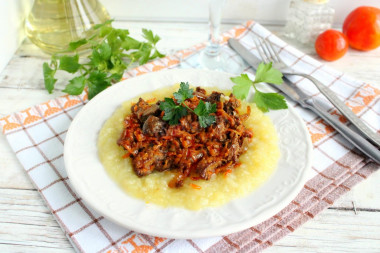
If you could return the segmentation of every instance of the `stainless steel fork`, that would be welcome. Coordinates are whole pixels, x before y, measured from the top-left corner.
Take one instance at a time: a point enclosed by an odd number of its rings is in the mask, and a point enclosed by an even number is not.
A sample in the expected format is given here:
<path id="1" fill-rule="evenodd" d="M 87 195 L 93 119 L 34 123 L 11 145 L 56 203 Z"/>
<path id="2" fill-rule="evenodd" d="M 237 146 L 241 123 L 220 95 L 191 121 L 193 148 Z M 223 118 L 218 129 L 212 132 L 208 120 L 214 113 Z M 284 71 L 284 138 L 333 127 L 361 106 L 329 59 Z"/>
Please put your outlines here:
<path id="1" fill-rule="evenodd" d="M 285 64 L 271 43 L 267 40 L 257 37 L 254 42 L 261 57 L 264 62 L 267 63 L 272 62 L 274 68 L 278 69 L 285 75 L 294 75 L 301 76 L 311 81 L 324 96 L 356 127 L 359 133 L 369 140 L 378 147 L 380 147 L 380 136 L 374 132 L 366 125 L 351 111 L 349 107 L 344 104 L 336 95 L 336 94 L 323 84 L 315 78 L 310 75 L 295 71 Z"/>

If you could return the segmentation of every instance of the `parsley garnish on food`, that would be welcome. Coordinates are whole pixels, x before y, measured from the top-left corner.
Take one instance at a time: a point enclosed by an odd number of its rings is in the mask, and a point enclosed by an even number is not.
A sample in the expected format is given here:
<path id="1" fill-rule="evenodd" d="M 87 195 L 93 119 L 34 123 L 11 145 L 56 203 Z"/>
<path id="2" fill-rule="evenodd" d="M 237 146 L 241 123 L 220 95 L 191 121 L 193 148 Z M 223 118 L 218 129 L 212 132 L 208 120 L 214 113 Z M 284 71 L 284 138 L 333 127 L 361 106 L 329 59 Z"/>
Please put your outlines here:
<path id="1" fill-rule="evenodd" d="M 160 109 L 164 111 L 164 115 L 163 120 L 168 121 L 170 125 L 174 125 L 178 124 L 181 118 L 187 115 L 188 110 L 192 112 L 198 116 L 198 120 L 201 127 L 205 128 L 213 124 L 216 120 L 215 115 L 209 115 L 216 112 L 216 103 L 204 102 L 202 99 L 194 110 L 193 110 L 186 105 L 184 101 L 193 97 L 193 89 L 189 89 L 189 84 L 181 81 L 179 90 L 173 94 L 176 102 L 171 98 L 165 98 L 165 101 L 160 103 Z"/>
<path id="2" fill-rule="evenodd" d="M 257 89 L 256 84 L 264 82 L 274 84 L 282 84 L 282 74 L 279 70 L 272 68 L 272 63 L 265 64 L 261 63 L 258 67 L 256 72 L 255 81 L 250 80 L 247 74 L 241 74 L 241 76 L 230 78 L 235 84 L 233 87 L 233 93 L 237 99 L 246 99 L 248 95 L 249 91 L 252 86 L 255 90 L 253 100 L 261 111 L 266 112 L 270 109 L 275 110 L 284 109 L 288 108 L 284 97 L 277 93 L 266 93 L 262 92 Z"/>
<path id="3" fill-rule="evenodd" d="M 193 98 L 193 89 L 190 89 L 189 86 L 188 82 L 185 83 L 183 82 L 180 83 L 180 88 L 178 91 L 173 93 L 175 100 L 176 98 L 177 103 L 181 104 L 182 103 L 187 99 Z"/>
<path id="4" fill-rule="evenodd" d="M 163 117 L 163 120 L 168 121 L 170 125 L 174 125 L 178 124 L 180 118 L 181 118 L 187 115 L 187 108 L 181 105 L 182 104 L 177 105 L 172 98 L 165 98 L 165 101 L 160 103 L 160 109 L 164 111 L 165 113 Z"/>
<path id="5" fill-rule="evenodd" d="M 216 120 L 214 115 L 210 115 L 211 113 L 215 113 L 216 111 L 216 104 L 214 103 L 212 104 L 208 102 L 205 103 L 203 100 L 200 100 L 199 104 L 197 106 L 194 110 L 194 112 L 198 117 L 199 122 L 200 126 L 204 128 L 214 123 Z"/>
<path id="6" fill-rule="evenodd" d="M 144 64 L 148 61 L 164 55 L 157 50 L 156 45 L 160 38 L 158 35 L 154 35 L 152 30 L 142 29 L 143 36 L 146 41 L 139 41 L 129 36 L 129 31 L 124 29 L 118 29 L 111 26 L 113 20 L 109 20 L 104 23 L 96 25 L 92 28 L 95 33 L 89 38 L 76 41 L 70 43 L 68 49 L 64 53 L 69 53 L 69 55 L 52 55 L 50 63 L 45 62 L 43 65 L 43 72 L 45 87 L 50 94 L 54 90 L 54 86 L 57 81 L 55 77 L 57 70 L 61 70 L 73 74 L 77 75 L 70 80 L 63 91 L 71 95 L 77 95 L 81 94 L 86 86 L 88 87 L 88 97 L 90 99 L 100 92 L 114 83 L 120 81 L 125 70 L 134 63 Z M 83 46 L 90 46 L 91 50 L 91 54 L 87 57 L 79 57 L 76 50 Z"/>

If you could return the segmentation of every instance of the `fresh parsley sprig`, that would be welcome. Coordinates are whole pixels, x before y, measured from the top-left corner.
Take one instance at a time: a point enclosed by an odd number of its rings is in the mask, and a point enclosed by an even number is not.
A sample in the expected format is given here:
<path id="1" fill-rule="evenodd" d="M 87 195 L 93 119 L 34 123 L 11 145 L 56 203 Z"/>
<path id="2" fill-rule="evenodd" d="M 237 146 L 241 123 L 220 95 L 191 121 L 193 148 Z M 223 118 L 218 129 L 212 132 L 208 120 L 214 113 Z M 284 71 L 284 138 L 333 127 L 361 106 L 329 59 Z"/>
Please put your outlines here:
<path id="1" fill-rule="evenodd" d="M 164 111 L 164 115 L 163 120 L 168 121 L 170 125 L 174 125 L 178 124 L 180 119 L 188 114 L 188 111 L 190 111 L 197 115 L 199 123 L 202 128 L 205 128 L 213 124 L 216 120 L 215 115 L 209 115 L 216 112 L 216 103 L 205 102 L 201 99 L 197 106 L 194 110 L 193 110 L 187 106 L 184 102 L 187 99 L 193 98 L 193 89 L 189 89 L 189 83 L 181 82 L 179 91 L 172 94 L 176 100 L 176 102 L 171 98 L 165 98 L 163 102 L 160 103 L 160 109 Z"/>
<path id="2" fill-rule="evenodd" d="M 171 125 L 175 125 L 180 121 L 178 120 L 187 115 L 187 108 L 183 106 L 181 105 L 183 104 L 176 104 L 172 98 L 165 98 L 165 101 L 161 102 L 160 105 L 160 109 L 164 111 L 165 112 L 162 120 L 169 121 L 170 126 Z"/>
<path id="3" fill-rule="evenodd" d="M 61 54 L 52 56 L 50 63 L 43 63 L 43 72 L 45 87 L 51 94 L 57 81 L 55 77 L 56 72 L 60 70 L 75 75 L 68 83 L 63 91 L 71 95 L 77 95 L 81 94 L 86 86 L 88 87 L 88 97 L 90 99 L 103 90 L 112 85 L 112 83 L 120 81 L 125 70 L 130 67 L 133 63 L 144 64 L 150 60 L 165 56 L 157 50 L 156 45 L 160 38 L 158 35 L 154 35 L 152 30 L 142 29 L 143 37 L 146 41 L 139 41 L 129 36 L 129 31 L 124 29 L 116 29 L 111 26 L 113 20 L 109 20 L 104 23 L 96 25 L 92 28 L 93 35 L 87 39 L 83 39 L 76 41 L 70 43 L 67 50 Z M 82 47 L 88 47 L 92 50 L 89 56 L 80 58 L 76 50 Z"/>
<path id="4" fill-rule="evenodd" d="M 208 126 L 212 125 L 216 120 L 215 116 L 209 114 L 217 112 L 216 111 L 216 104 L 214 103 L 206 102 L 206 103 L 202 100 L 201 99 L 199 103 L 197 106 L 194 110 L 194 113 L 198 116 L 198 120 L 201 127 L 205 128 Z"/>
<path id="5" fill-rule="evenodd" d="M 272 63 L 265 64 L 261 63 L 258 67 L 256 72 L 255 81 L 250 80 L 247 74 L 241 74 L 241 76 L 230 78 L 235 84 L 233 87 L 233 94 L 239 99 L 246 99 L 248 95 L 250 89 L 253 85 L 255 91 L 254 95 L 253 100 L 261 111 L 266 112 L 270 109 L 275 110 L 284 109 L 288 108 L 285 99 L 282 95 L 275 93 L 266 93 L 262 92 L 257 89 L 256 84 L 265 82 L 266 83 L 276 84 L 279 85 L 283 82 L 282 78 L 282 74 L 279 70 L 272 68 Z"/>
<path id="6" fill-rule="evenodd" d="M 189 83 L 187 82 L 181 82 L 180 85 L 180 89 L 176 92 L 173 93 L 175 100 L 176 98 L 177 103 L 182 104 L 186 99 L 190 99 L 193 98 L 193 94 L 194 90 L 189 88 Z"/>

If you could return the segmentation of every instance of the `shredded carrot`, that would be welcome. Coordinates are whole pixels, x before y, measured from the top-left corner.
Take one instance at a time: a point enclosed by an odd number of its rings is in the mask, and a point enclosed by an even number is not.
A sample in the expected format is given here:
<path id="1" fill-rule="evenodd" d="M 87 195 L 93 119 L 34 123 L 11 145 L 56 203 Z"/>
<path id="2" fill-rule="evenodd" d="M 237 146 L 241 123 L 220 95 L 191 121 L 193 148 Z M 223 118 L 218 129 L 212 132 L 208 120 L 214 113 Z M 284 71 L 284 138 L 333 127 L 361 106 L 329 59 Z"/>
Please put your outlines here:
<path id="1" fill-rule="evenodd" d="M 157 102 L 155 101 L 158 99 L 154 98 L 152 98 L 146 101 L 146 102 L 150 104 L 151 103 Z"/>
<path id="2" fill-rule="evenodd" d="M 244 121 L 248 119 L 251 113 L 251 107 L 249 106 L 247 106 L 247 113 L 242 115 L 241 116 L 241 120 Z"/>
<path id="3" fill-rule="evenodd" d="M 227 113 L 222 109 L 218 110 L 217 111 L 217 115 L 221 115 L 227 118 L 230 122 L 233 127 L 235 124 L 235 120 Z"/>
<path id="4" fill-rule="evenodd" d="M 122 156 L 123 159 L 127 159 L 126 158 L 130 157 L 130 153 L 128 152 Z"/>
<path id="5" fill-rule="evenodd" d="M 241 133 L 233 129 L 227 129 L 227 131 L 236 133 L 238 136 L 242 134 Z"/>
<path id="6" fill-rule="evenodd" d="M 240 167 L 239 166 L 243 163 L 240 162 L 238 162 L 234 164 L 234 168 Z"/>
<path id="7" fill-rule="evenodd" d="M 200 190 L 202 187 L 198 185 L 191 183 L 190 184 L 190 185 L 193 189 Z"/>
<path id="8" fill-rule="evenodd" d="M 231 172 L 232 174 L 232 170 L 230 169 L 229 169 L 225 171 L 224 174 L 224 178 L 228 178 L 227 177 Z"/>

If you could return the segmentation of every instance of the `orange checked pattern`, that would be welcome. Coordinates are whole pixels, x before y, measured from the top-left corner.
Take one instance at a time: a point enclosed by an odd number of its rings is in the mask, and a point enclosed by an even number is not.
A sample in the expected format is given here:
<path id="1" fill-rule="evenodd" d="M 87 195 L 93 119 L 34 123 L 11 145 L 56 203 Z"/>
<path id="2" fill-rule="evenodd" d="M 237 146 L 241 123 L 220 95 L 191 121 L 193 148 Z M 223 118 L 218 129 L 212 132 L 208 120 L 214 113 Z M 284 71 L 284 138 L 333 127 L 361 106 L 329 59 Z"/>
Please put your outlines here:
<path id="1" fill-rule="evenodd" d="M 59 112 L 63 110 L 57 104 L 54 100 L 52 100 L 38 106 L 39 108 L 43 113 L 43 117 L 45 117 L 45 118 L 51 115 Z"/>
<path id="2" fill-rule="evenodd" d="M 17 129 L 21 127 L 21 126 L 14 117 L 11 116 L 13 115 L 9 115 L 5 117 L 0 119 L 1 124 L 3 129 L 3 133 L 5 133 L 14 129 Z"/>
<path id="3" fill-rule="evenodd" d="M 3 132 L 17 157 L 54 216 L 78 252 L 88 253 L 93 252 L 121 253 L 182 252 L 258 252 L 268 247 L 281 238 L 292 232 L 308 220 L 312 219 L 355 185 L 366 178 L 379 167 L 354 151 L 352 146 L 343 141 L 333 128 L 314 114 L 289 101 L 290 106 L 296 108 L 309 130 L 314 147 L 313 153 L 315 157 L 309 178 L 299 195 L 285 208 L 269 219 L 248 229 L 232 234 L 213 238 L 178 240 L 151 236 L 137 233 L 112 223 L 89 208 L 72 189 L 65 171 L 63 156 L 63 147 L 66 133 L 75 115 L 87 102 L 87 91 L 78 96 L 65 95 L 1 118 L 0 123 Z M 235 60 L 239 56 L 226 45 L 227 40 L 232 37 L 237 38 L 250 52 L 258 54 L 253 42 L 255 36 L 267 37 L 279 51 L 285 62 L 296 70 L 312 75 L 334 90 L 361 119 L 375 131 L 380 132 L 380 90 L 366 83 L 361 83 L 325 66 L 282 41 L 259 24 L 249 20 L 246 24 L 237 27 L 223 34 L 222 45 L 230 56 L 230 60 Z M 123 80 L 151 72 L 180 67 L 196 67 L 197 63 L 192 56 L 206 46 L 204 42 L 144 65 L 124 73 Z M 347 123 L 346 119 L 326 103 L 327 111 L 343 123 Z M 311 87 L 302 80 L 296 83 L 307 92 L 312 93 Z M 314 93 L 313 98 L 323 100 L 320 93 Z M 252 76 L 253 70 L 247 67 L 245 72 Z"/>
<path id="4" fill-rule="evenodd" d="M 41 119 L 41 116 L 38 111 L 34 108 L 28 108 L 28 109 L 21 111 L 21 113 L 19 115 L 23 124 L 28 125 Z"/>
<path id="5" fill-rule="evenodd" d="M 126 252 L 137 253 L 148 253 L 160 246 L 161 243 L 166 241 L 166 239 L 165 238 L 155 237 L 152 245 L 148 244 L 144 244 L 146 241 L 141 235 L 137 234 L 133 234 L 132 236 L 127 239 L 126 239 L 121 242 L 121 246 L 116 249 L 110 250 L 106 252 L 109 253 L 118 253 L 122 252 L 128 253 Z"/>
<path id="6" fill-rule="evenodd" d="M 350 99 L 346 104 L 348 106 L 352 108 L 352 109 L 355 113 L 359 113 L 361 111 L 366 107 L 372 103 L 374 99 L 378 98 L 380 94 L 380 90 L 367 84 L 368 85 L 365 85 L 363 90 L 359 90 L 353 97 L 351 101 Z"/>

